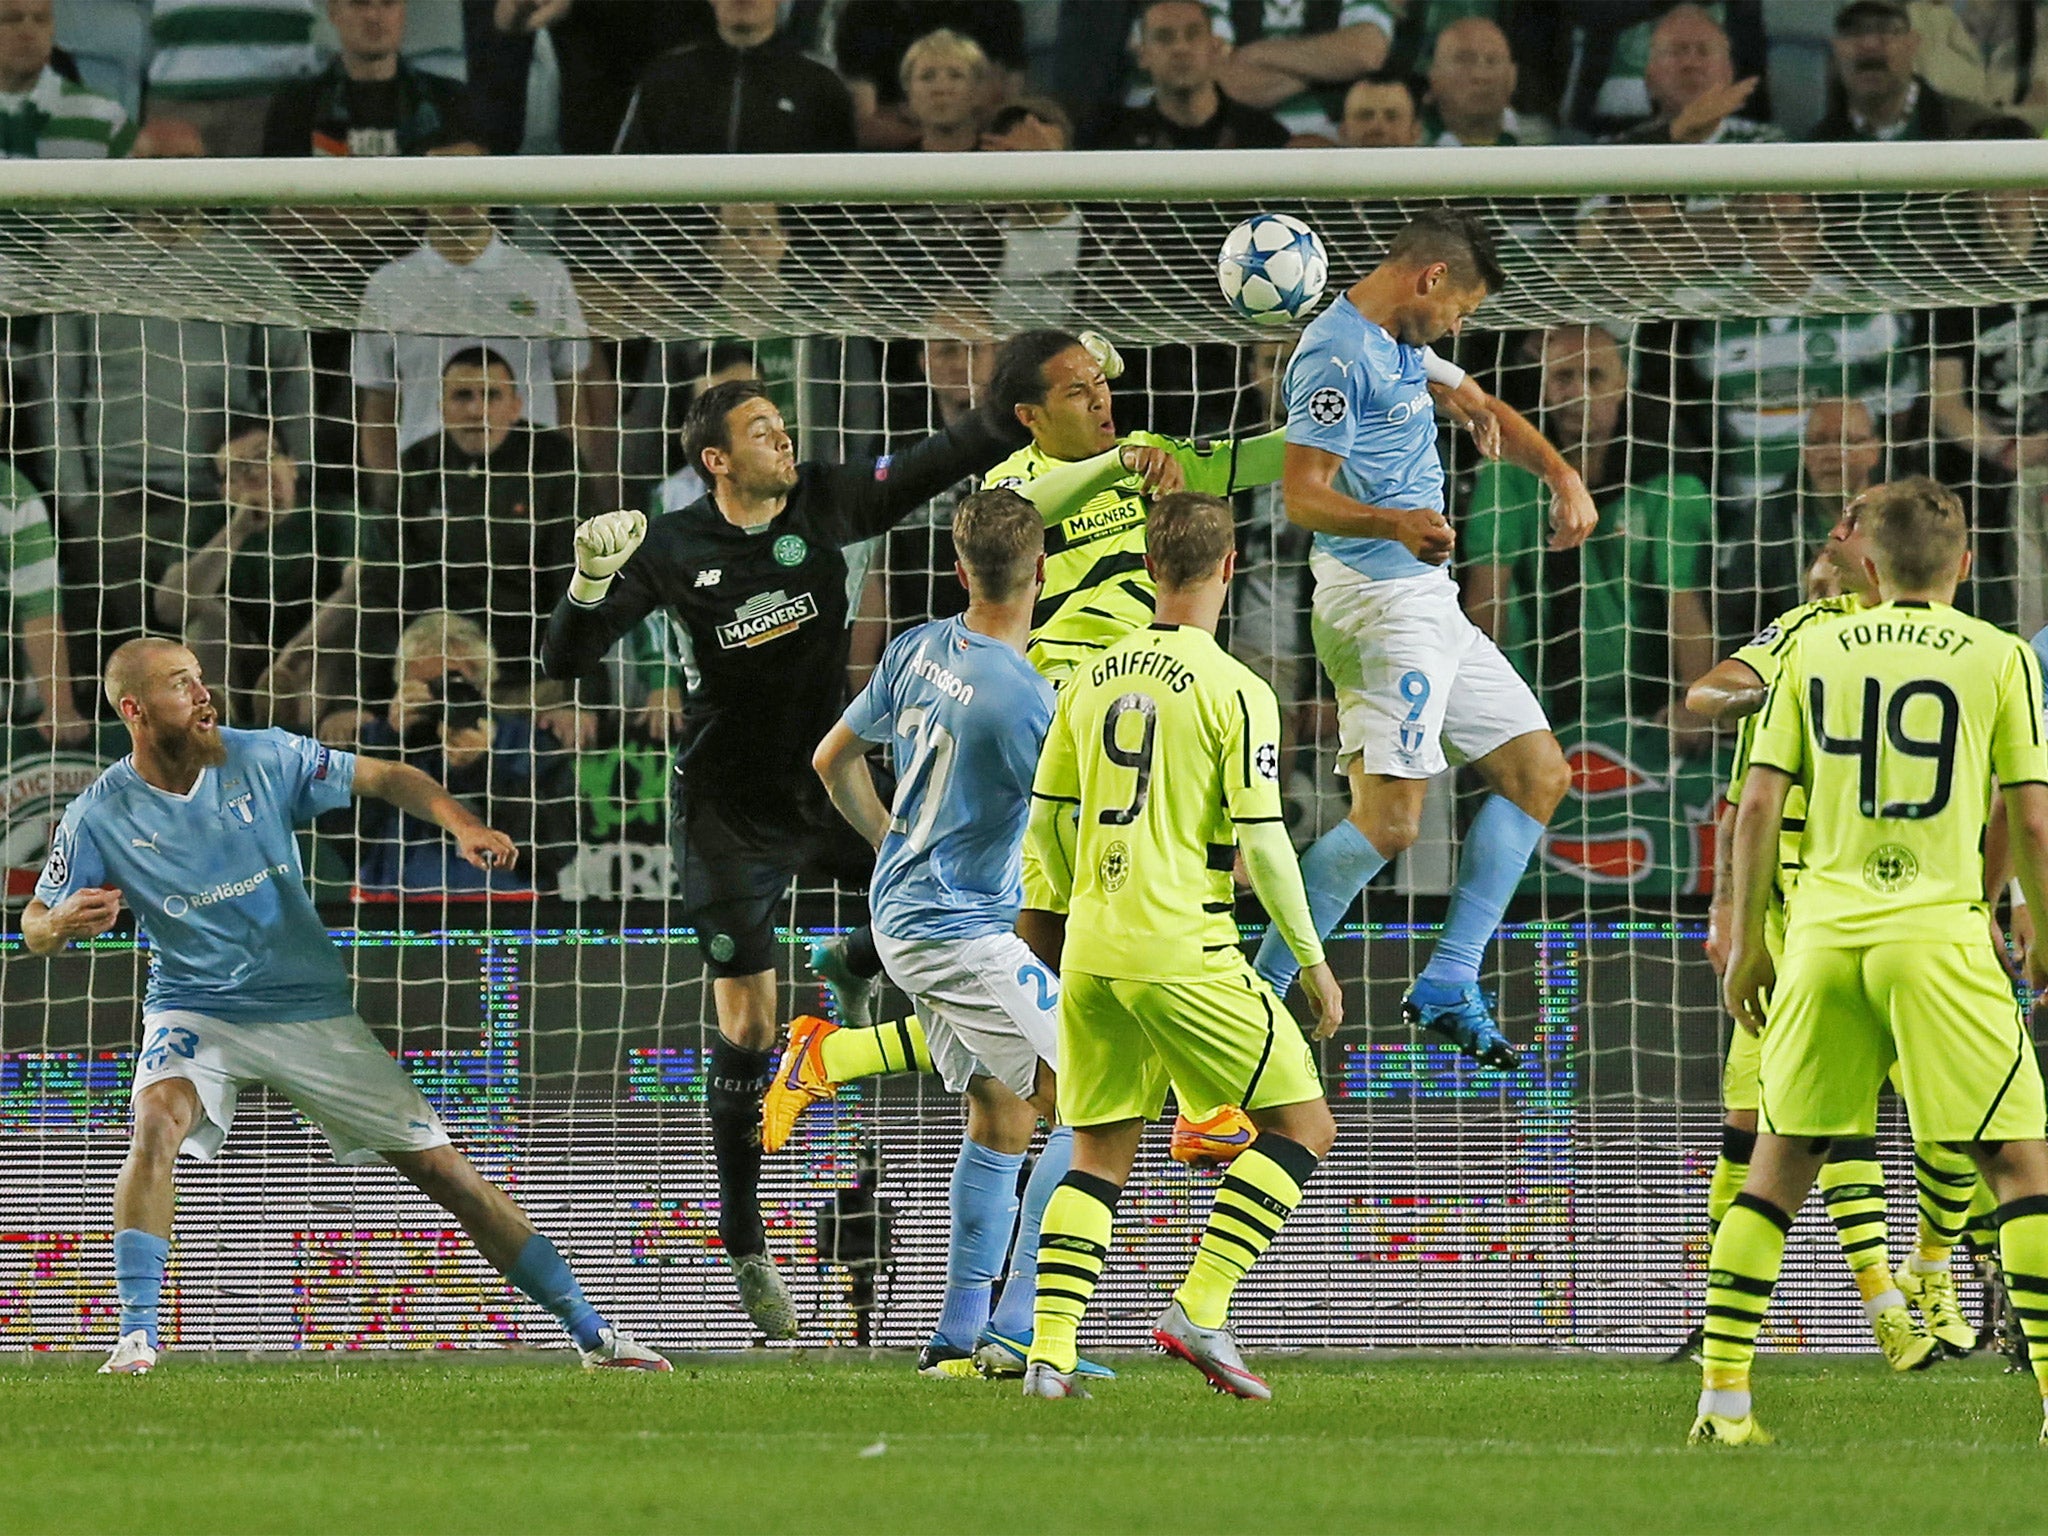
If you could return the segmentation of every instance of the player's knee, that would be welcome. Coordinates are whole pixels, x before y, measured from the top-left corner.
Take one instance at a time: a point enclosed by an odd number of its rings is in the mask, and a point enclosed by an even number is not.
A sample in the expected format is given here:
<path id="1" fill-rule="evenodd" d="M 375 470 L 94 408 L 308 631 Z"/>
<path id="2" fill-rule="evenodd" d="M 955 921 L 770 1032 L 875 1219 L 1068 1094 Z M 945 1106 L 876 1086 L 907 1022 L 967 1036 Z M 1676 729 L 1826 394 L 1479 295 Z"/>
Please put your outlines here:
<path id="1" fill-rule="evenodd" d="M 1029 1149 L 1038 1116 L 1037 1109 L 994 1078 L 977 1077 L 970 1085 L 968 1092 L 967 1132 L 970 1139 L 993 1151 L 1006 1154 L 1020 1153 Z"/>
<path id="2" fill-rule="evenodd" d="M 1337 1135 L 1335 1122 L 1326 1100 L 1316 1099 L 1286 1106 L 1279 1111 L 1256 1114 L 1252 1117 L 1262 1131 L 1269 1131 L 1291 1140 L 1318 1159 L 1326 1157 L 1334 1146 Z"/>
<path id="3" fill-rule="evenodd" d="M 129 1157 L 131 1164 L 154 1171 L 167 1170 L 173 1166 L 186 1132 L 172 1113 L 162 1110 L 149 1111 L 138 1108 L 134 1118 Z"/>
<path id="4" fill-rule="evenodd" d="M 184 1092 L 146 1090 L 134 1104 L 130 1159 L 146 1165 L 168 1167 L 173 1163 L 181 1146 L 199 1118 L 199 1105 L 188 1084 L 180 1082 L 177 1086 Z"/>
<path id="5" fill-rule="evenodd" d="M 1319 1099 L 1312 1104 L 1301 1106 L 1304 1113 L 1297 1118 L 1295 1139 L 1308 1151 L 1319 1159 L 1327 1157 L 1333 1148 L 1337 1137 L 1336 1124 L 1326 1102 Z"/>
<path id="6" fill-rule="evenodd" d="M 485 1193 L 484 1181 L 467 1159 L 452 1146 L 442 1146 L 415 1153 L 391 1156 L 390 1161 L 405 1178 L 442 1208 L 457 1213 L 478 1203 Z"/>
<path id="7" fill-rule="evenodd" d="M 1536 820 L 1547 823 L 1570 788 L 1570 769 L 1555 738 L 1546 734 L 1536 738 L 1532 748 L 1519 758 L 1501 789 L 1517 806 Z"/>
<path id="8" fill-rule="evenodd" d="M 1420 807 L 1374 805 L 1354 809 L 1349 818 L 1356 829 L 1369 841 L 1382 857 L 1390 860 L 1409 849 L 1419 839 L 1421 819 Z"/>

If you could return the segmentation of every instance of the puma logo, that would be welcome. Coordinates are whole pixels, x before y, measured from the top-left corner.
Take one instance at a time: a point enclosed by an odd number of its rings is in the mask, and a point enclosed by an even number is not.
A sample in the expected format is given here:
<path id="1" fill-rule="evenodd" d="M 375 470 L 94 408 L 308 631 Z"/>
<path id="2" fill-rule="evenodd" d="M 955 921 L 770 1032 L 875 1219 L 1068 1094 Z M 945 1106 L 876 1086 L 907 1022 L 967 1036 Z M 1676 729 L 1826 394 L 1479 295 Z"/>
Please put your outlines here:
<path id="1" fill-rule="evenodd" d="M 130 842 L 132 848 L 146 849 L 153 852 L 162 852 L 157 845 L 157 838 L 161 835 L 160 832 L 152 835 L 147 839 L 131 837 Z"/>

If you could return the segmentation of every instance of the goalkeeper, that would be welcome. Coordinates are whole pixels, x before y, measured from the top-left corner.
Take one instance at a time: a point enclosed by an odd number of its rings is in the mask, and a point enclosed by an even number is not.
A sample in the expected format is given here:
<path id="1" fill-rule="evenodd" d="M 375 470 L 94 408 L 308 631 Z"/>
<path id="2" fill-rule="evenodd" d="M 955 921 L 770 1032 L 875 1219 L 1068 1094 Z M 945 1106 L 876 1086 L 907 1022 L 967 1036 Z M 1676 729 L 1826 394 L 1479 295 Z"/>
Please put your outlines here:
<path id="1" fill-rule="evenodd" d="M 1154 619 L 1155 586 L 1144 564 L 1149 499 L 1184 488 L 1220 496 L 1278 480 L 1284 455 L 1284 428 L 1242 441 L 1199 442 L 1142 431 L 1117 438 L 1109 384 L 1124 368 L 1114 346 L 1097 333 L 1046 329 L 1022 333 L 1004 346 L 993 371 L 990 409 L 1023 425 L 1032 441 L 987 472 L 988 487 L 1014 489 L 1037 506 L 1047 525 L 1045 584 L 1034 609 L 1027 654 L 1035 669 L 1058 689 L 1078 665 Z M 931 1070 L 921 1030 L 913 1018 L 852 1030 L 814 1019 L 801 1021 L 768 1094 L 764 1136 L 770 1152 L 780 1148 L 804 1107 L 834 1094 L 840 1081 L 887 1071 Z M 1041 959 L 1056 969 L 1061 957 L 1065 910 L 1044 881 L 1041 849 L 1027 836 L 1018 933 Z M 866 1023 L 870 944 L 863 932 L 814 950 L 812 963 L 833 990 L 841 1023 Z M 1219 1162 L 1251 1139 L 1249 1129 L 1233 1114 L 1228 1145 L 1199 1149 Z M 1177 1148 L 1187 1141 L 1188 1121 L 1176 1123 Z"/>
<path id="2" fill-rule="evenodd" d="M 864 885 L 873 855 L 835 814 L 810 764 L 812 750 L 840 716 L 849 650 L 845 546 L 882 533 L 932 496 L 997 461 L 1022 435 L 1009 416 L 981 410 L 890 458 L 841 464 L 798 463 L 781 415 L 759 380 L 715 384 L 694 401 L 683 425 L 685 455 L 711 486 L 697 501 L 649 522 L 639 511 L 606 513 L 578 527 L 576 575 L 549 620 L 541 658 L 546 675 L 567 680 L 594 670 L 615 641 L 659 607 L 669 610 L 691 639 L 700 677 L 687 699 L 674 783 L 674 850 L 685 921 L 694 928 L 710 974 L 719 1030 L 710 1055 L 706 1099 L 720 1195 L 720 1232 L 746 1312 L 771 1337 L 793 1336 L 796 1322 L 786 1286 L 769 1257 L 758 1200 L 760 1104 L 778 1032 L 774 916 L 793 877 L 810 866 Z"/>

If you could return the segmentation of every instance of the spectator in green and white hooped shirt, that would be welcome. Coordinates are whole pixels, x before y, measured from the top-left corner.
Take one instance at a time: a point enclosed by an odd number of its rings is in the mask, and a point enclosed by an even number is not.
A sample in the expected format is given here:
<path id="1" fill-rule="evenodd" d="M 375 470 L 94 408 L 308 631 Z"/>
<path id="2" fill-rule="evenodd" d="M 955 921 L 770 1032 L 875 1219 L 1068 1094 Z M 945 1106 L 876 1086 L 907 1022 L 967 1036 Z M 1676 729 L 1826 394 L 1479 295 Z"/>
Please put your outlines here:
<path id="1" fill-rule="evenodd" d="M 115 158 L 127 155 L 136 130 L 119 104 L 60 76 L 50 64 L 54 38 L 53 0 L 0 0 L 0 158 Z"/>
<path id="2" fill-rule="evenodd" d="M 1796 474 L 1808 407 L 1817 398 L 1861 399 L 1881 430 L 1920 400 L 1926 377 L 1916 315 L 1857 312 L 1811 196 L 1791 191 L 1736 198 L 1728 211 L 1743 262 L 1733 279 L 1699 285 L 1674 295 L 1678 312 L 1743 316 L 1691 322 L 1679 329 L 1676 392 L 1696 442 L 1711 444 L 1716 458 L 1716 495 L 1725 503 L 1737 503 L 1779 490 Z"/>
<path id="3" fill-rule="evenodd" d="M 152 55 L 148 71 L 147 121 L 170 119 L 189 123 L 202 135 L 209 155 L 251 157 L 260 155 L 271 96 L 280 85 L 316 74 L 320 65 L 313 42 L 318 0 L 150 0 Z"/>
<path id="4" fill-rule="evenodd" d="M 1292 134 L 1336 142 L 1343 92 L 1349 84 L 1378 70 L 1387 60 L 1395 25 L 1391 8 L 1377 0 L 1263 0 L 1257 5 L 1241 5 L 1229 0 L 1205 0 L 1214 30 L 1233 46 L 1217 79 L 1226 95 L 1242 104 L 1270 111 Z"/>
<path id="5" fill-rule="evenodd" d="M 0 612 L 5 612 L 7 644 L 5 672 L 0 672 L 0 696 L 6 699 L 5 723 L 31 725 L 46 739 L 65 746 L 85 740 L 91 722 L 78 711 L 73 693 L 69 645 L 59 606 L 60 578 L 55 531 L 49 511 L 35 487 L 6 459 L 0 456 Z M 6 372 L 0 369 L 0 425 L 7 419 Z M 0 426 L 0 444 L 8 439 Z"/>

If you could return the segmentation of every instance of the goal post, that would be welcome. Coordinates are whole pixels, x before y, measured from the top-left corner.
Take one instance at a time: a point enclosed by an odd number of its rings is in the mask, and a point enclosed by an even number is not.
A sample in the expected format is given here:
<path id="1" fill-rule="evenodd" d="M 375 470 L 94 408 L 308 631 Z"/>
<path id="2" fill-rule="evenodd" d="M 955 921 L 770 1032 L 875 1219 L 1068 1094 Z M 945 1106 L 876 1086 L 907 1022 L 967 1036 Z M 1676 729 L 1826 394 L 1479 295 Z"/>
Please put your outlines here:
<path id="1" fill-rule="evenodd" d="M 664 158 L 11 162 L 0 196 L 7 656 L 0 804 L 9 907 L 25 904 L 61 809 L 126 748 L 91 679 L 104 646 L 127 632 L 182 636 L 220 680 L 234 714 L 430 762 L 519 842 L 533 887 L 466 885 L 430 835 L 359 805 L 308 836 L 308 869 L 357 979 L 360 1005 L 488 1170 L 507 1178 L 623 1323 L 658 1344 L 730 1346 L 747 1338 L 723 1270 L 702 1101 L 711 992 L 679 914 L 667 840 L 669 732 L 685 710 L 693 657 L 673 625 L 629 635 L 575 707 L 533 674 L 536 623 L 561 587 L 564 529 L 618 504 L 673 511 L 696 493 L 677 435 L 683 408 L 711 377 L 762 377 L 810 459 L 881 458 L 970 405 L 1002 336 L 1036 324 L 1102 331 L 1122 350 L 1117 425 L 1205 439 L 1269 431 L 1292 334 L 1236 319 L 1213 277 L 1223 234 L 1259 208 L 1304 218 L 1330 250 L 1333 300 L 1418 209 L 1452 202 L 1495 228 L 1509 280 L 1447 349 L 1584 467 L 1604 528 L 1581 554 L 1547 552 L 1541 487 L 1444 434 L 1462 599 L 1540 694 L 1567 750 L 1573 784 L 1487 966 L 1526 1070 L 1478 1073 L 1400 1023 L 1399 995 L 1429 949 L 1476 794 L 1454 777 L 1433 793 L 1425 839 L 1377 882 L 1335 948 L 1352 1022 L 1321 1051 L 1341 1144 L 1242 1304 L 1247 1343 L 1669 1346 L 1697 1310 L 1725 1025 L 1700 943 L 1731 741 L 1681 710 L 1683 684 L 1798 599 L 1845 495 L 1891 474 L 1935 473 L 1971 507 L 1979 561 L 1965 600 L 2008 628 L 2048 621 L 2048 144 L 1995 143 Z M 336 1347 L 547 1340 L 547 1328 L 386 1175 L 335 1168 L 288 1106 L 248 1101 L 220 1163 L 188 1170 L 173 1272 L 174 1345 Z M 49 961 L 25 953 L 10 914 L 0 935 L 0 1348 L 97 1346 L 110 1326 L 109 1178 L 121 1159 L 146 949 L 122 932 Z M 818 1248 L 818 1214 L 876 1145 L 896 1243 L 874 1336 L 913 1344 L 934 1316 L 957 1117 L 931 1078 L 853 1086 L 767 1165 L 768 1220 L 816 1340 L 853 1337 L 846 1276 Z M 1268 486 L 1239 496 L 1240 566 L 1223 637 L 1282 697 L 1289 827 L 1303 845 L 1344 815 L 1333 693 L 1311 650 L 1307 543 Z M 851 554 L 853 684 L 890 634 L 959 605 L 945 525 L 958 490 Z M 1093 1338 L 1127 1344 L 1194 1236 L 1208 1193 L 1149 1140 L 1130 1198 L 1146 1235 L 1111 1264 Z M 511 463 L 493 446 L 434 461 L 448 360 L 479 342 L 507 361 L 535 449 Z M 1795 1233 L 1776 1344 L 1850 1348 L 1865 1336 L 1831 1236 L 1815 1221 Z M 804 948 L 864 914 L 858 892 L 806 884 L 786 909 L 783 1013 L 822 1007 Z M 534 530 L 518 547 L 437 533 L 484 504 Z M 1910 1156 L 1885 1120 L 1895 1248 L 1912 1230 Z M 52 706 L 52 639 L 62 633 L 75 683 L 70 716 Z"/>

